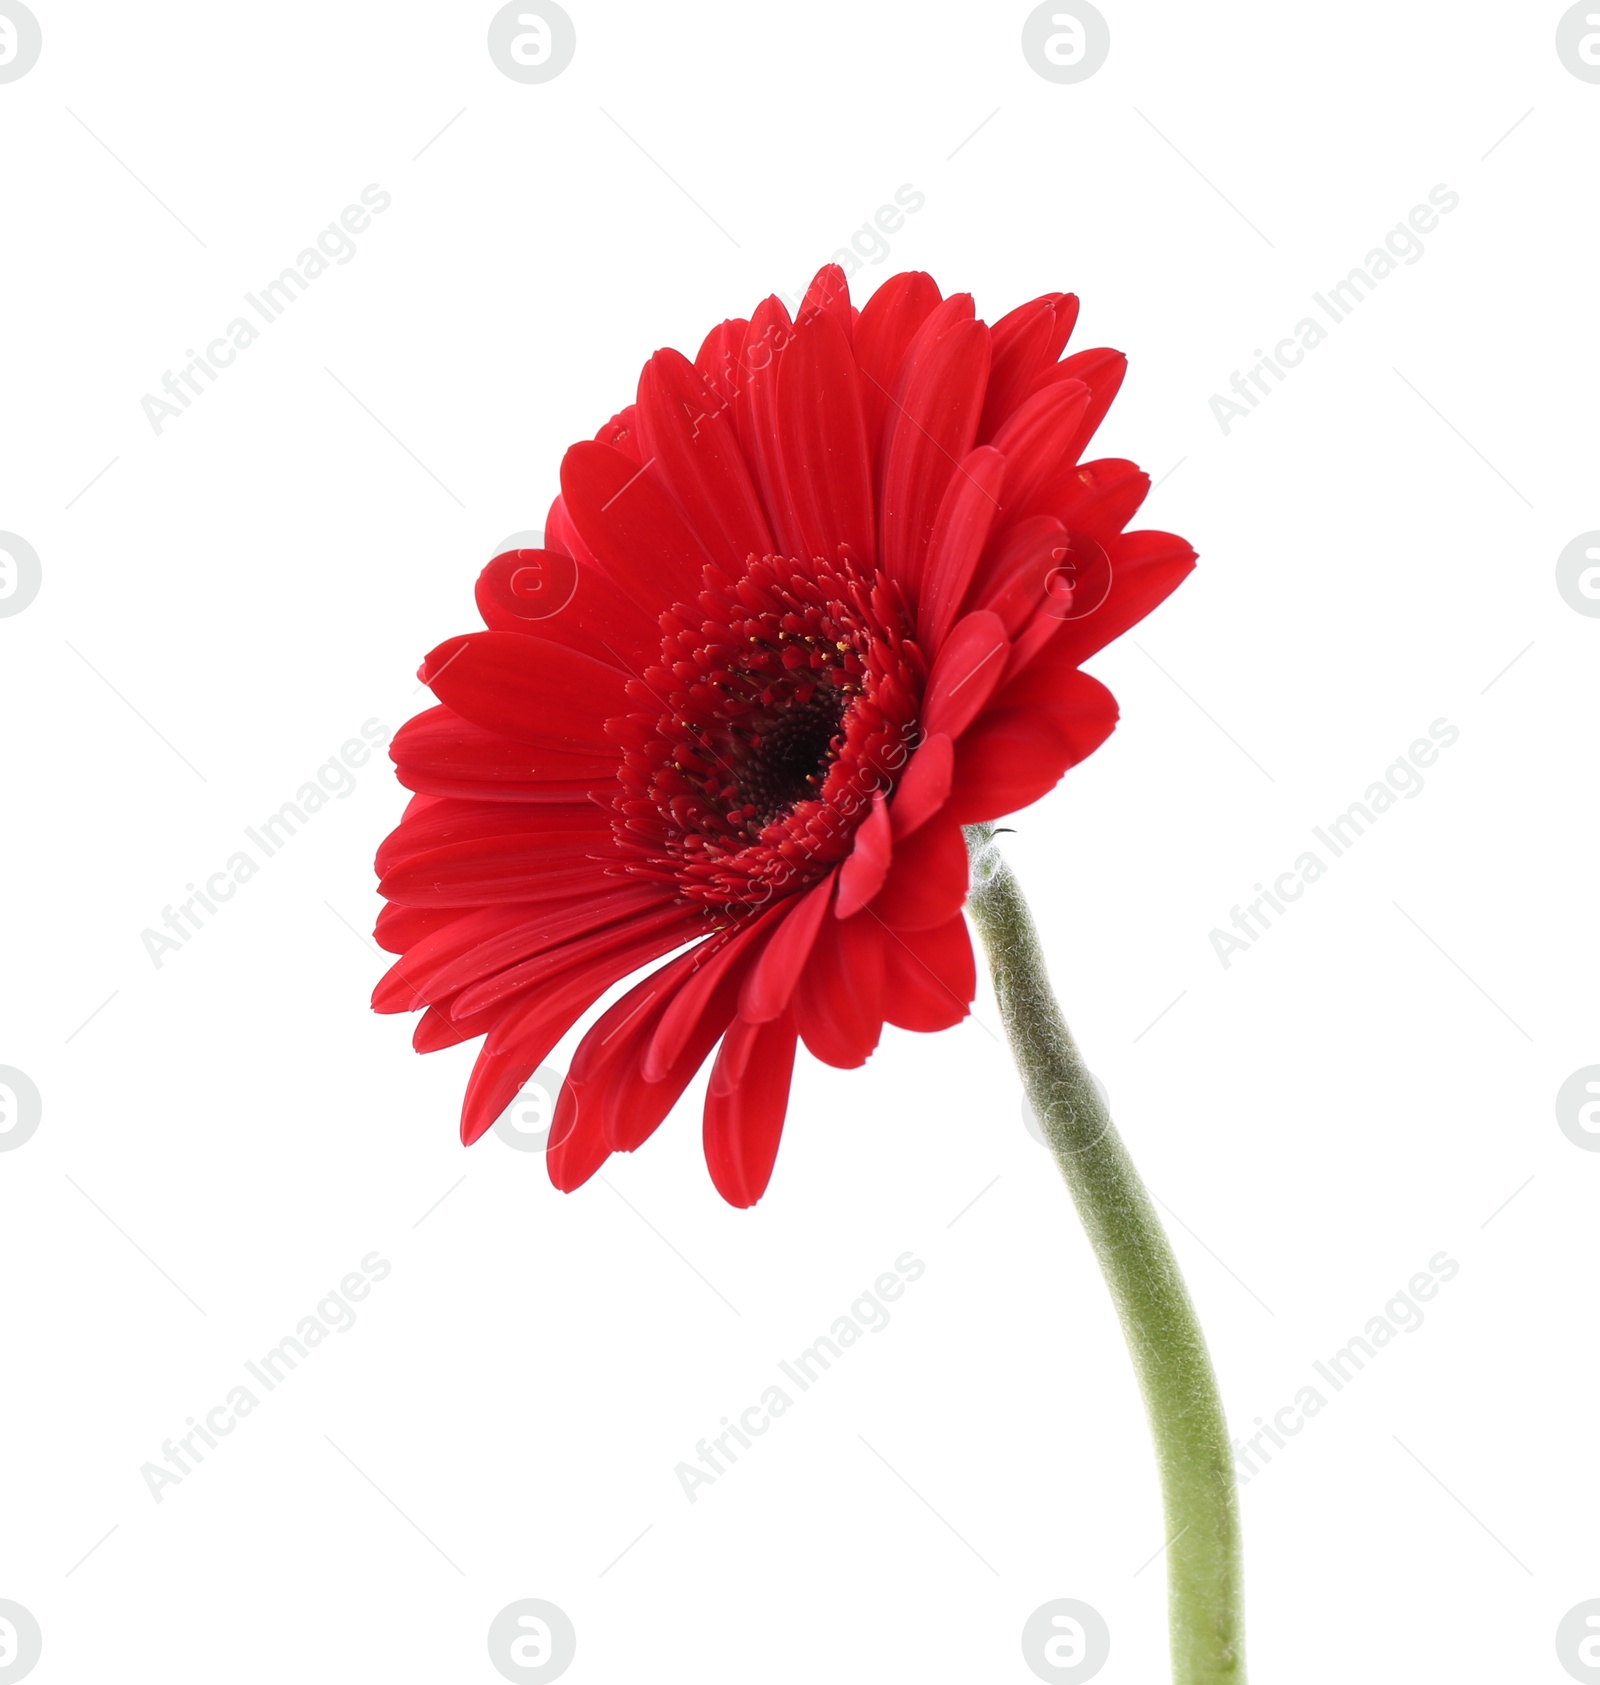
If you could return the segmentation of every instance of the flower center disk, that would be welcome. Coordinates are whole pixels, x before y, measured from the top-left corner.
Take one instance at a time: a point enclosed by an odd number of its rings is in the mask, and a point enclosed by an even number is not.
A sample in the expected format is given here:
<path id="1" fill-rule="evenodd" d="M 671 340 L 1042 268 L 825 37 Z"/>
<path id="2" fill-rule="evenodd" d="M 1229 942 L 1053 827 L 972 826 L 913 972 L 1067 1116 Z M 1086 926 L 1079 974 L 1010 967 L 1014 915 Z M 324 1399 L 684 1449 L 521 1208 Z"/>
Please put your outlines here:
<path id="1" fill-rule="evenodd" d="M 629 687 L 629 698 L 645 710 L 613 722 L 610 729 L 624 747 L 615 830 L 636 874 L 669 879 L 686 895 L 716 909 L 748 908 L 808 886 L 845 857 L 877 790 L 889 792 L 915 745 L 915 722 L 925 671 L 899 591 L 842 554 L 837 562 L 755 558 L 737 582 L 711 568 L 695 606 L 677 605 L 662 617 L 662 661 Z"/>

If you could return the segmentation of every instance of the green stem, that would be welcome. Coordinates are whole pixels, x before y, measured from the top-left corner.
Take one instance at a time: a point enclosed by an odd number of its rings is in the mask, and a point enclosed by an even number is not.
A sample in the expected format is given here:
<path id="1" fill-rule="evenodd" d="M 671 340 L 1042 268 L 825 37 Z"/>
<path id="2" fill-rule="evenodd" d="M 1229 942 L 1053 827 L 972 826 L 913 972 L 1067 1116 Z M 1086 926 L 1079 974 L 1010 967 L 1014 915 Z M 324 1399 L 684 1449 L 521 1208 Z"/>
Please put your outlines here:
<path id="1" fill-rule="evenodd" d="M 1137 1372 L 1156 1449 L 1163 1492 L 1168 1565 L 1170 1637 L 1175 1685 L 1244 1685 L 1240 1536 L 1235 1477 L 1226 1422 L 1203 1334 L 1159 1218 L 1071 1036 L 1050 986 L 1038 935 L 1017 881 L 994 843 L 991 825 L 967 827 L 973 879 L 969 909 L 988 954 L 1002 1019 L 1030 1103 L 1054 1152 L 1107 1281 Z"/>

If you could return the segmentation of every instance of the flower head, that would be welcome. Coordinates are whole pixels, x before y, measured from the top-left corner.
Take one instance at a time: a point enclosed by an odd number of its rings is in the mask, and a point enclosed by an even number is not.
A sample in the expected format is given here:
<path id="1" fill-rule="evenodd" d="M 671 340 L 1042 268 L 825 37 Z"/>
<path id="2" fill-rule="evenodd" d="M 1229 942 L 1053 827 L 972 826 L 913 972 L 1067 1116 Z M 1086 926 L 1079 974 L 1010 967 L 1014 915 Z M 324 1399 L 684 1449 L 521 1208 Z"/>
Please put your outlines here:
<path id="1" fill-rule="evenodd" d="M 1150 484 L 1131 461 L 1080 459 L 1122 380 L 1125 359 L 1106 349 L 1060 358 L 1078 310 L 1072 294 L 1046 294 L 986 326 L 965 294 L 944 299 L 925 273 L 893 276 L 857 311 L 836 266 L 813 281 L 794 321 L 777 298 L 711 332 L 694 360 L 663 349 L 643 367 L 636 401 L 564 457 L 544 549 L 497 556 L 476 587 L 485 630 L 447 640 L 421 666 L 439 704 L 402 727 L 390 751 L 414 800 L 380 851 L 380 943 L 400 957 L 374 993 L 378 1011 L 426 1010 L 414 1037 L 421 1052 L 485 1036 L 464 1100 L 462 1139 L 481 1137 L 564 1035 L 613 984 L 665 959 L 601 1013 L 580 1042 L 557 1104 L 546 1162 L 555 1185 L 570 1190 L 652 1134 L 715 1048 L 703 1118 L 706 1157 L 715 1185 L 733 1205 L 753 1205 L 773 1173 L 798 1039 L 827 1064 L 860 1066 L 887 1024 L 930 1032 L 959 1022 L 975 994 L 974 957 L 962 911 L 969 877 L 962 825 L 999 818 L 1039 798 L 1111 732 L 1116 704 L 1079 664 L 1161 602 L 1193 565 L 1193 550 L 1172 534 L 1124 531 Z"/>

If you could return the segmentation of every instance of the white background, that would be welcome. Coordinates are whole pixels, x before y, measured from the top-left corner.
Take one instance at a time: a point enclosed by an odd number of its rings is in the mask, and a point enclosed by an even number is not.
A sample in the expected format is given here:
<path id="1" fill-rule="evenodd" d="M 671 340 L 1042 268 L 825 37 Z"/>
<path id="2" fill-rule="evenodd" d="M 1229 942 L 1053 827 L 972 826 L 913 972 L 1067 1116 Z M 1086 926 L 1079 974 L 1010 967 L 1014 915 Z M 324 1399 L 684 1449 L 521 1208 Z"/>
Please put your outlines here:
<path id="1" fill-rule="evenodd" d="M 1 1595 L 31 1609 L 45 1634 L 37 1680 L 491 1680 L 487 1624 L 512 1599 L 548 1598 L 576 1623 L 575 1681 L 1025 1680 L 1021 1624 L 1047 1598 L 1080 1597 L 1111 1625 L 1110 1683 L 1163 1678 L 1163 1542 L 1148 1436 L 1119 1330 L 1056 1171 L 1029 1134 L 987 992 L 967 1025 L 933 1039 L 892 1032 L 863 1072 L 800 1064 L 773 1188 L 752 1213 L 724 1207 L 699 1160 L 697 1088 L 649 1146 L 570 1198 L 495 1137 L 463 1154 L 455 1125 L 472 1046 L 417 1058 L 406 1021 L 372 1016 L 372 853 L 404 802 L 383 756 L 158 971 L 139 936 L 374 716 L 391 730 L 426 703 L 412 675 L 426 649 L 473 624 L 472 581 L 506 534 L 543 525 L 562 450 L 628 401 L 643 359 L 806 279 L 907 182 L 927 197 L 854 289 L 921 267 L 990 318 L 1047 289 L 1081 294 L 1076 346 L 1117 345 L 1133 366 L 1095 452 L 1135 456 L 1161 482 L 1138 522 L 1183 532 L 1202 564 L 1167 607 L 1091 664 L 1122 703 L 1120 729 L 1005 841 L 1037 910 L 1066 1010 L 1174 1230 L 1237 1432 L 1278 1408 L 1441 1249 L 1460 1275 L 1243 1493 L 1252 1667 L 1258 1681 L 1558 1681 L 1556 1622 L 1600 1587 L 1594 1548 L 1594 1199 L 1600 1164 L 1556 1128 L 1559 1084 L 1596 1061 L 1596 621 L 1557 594 L 1556 554 L 1596 526 L 1595 152 L 1600 94 L 1556 58 L 1557 7 L 1112 3 L 1110 60 L 1089 82 L 1055 86 L 1023 62 L 1020 7 L 571 5 L 577 58 L 542 87 L 500 75 L 484 47 L 491 6 L 137 7 L 39 3 L 43 57 L 0 95 L 6 214 L 0 520 L 43 558 L 38 600 L 0 627 L 7 807 L 1 1057 L 39 1085 L 43 1125 L 0 1165 Z M 928 1268 L 870 1335 L 691 1506 L 673 1471 L 909 1248 Z M 349 1331 L 331 1338 L 158 1505 L 139 1473 L 374 1248 L 393 1264 Z M 159 437 L 139 403 L 374 181 L 394 200 L 333 269 Z M 1461 739 L 1258 945 L 1223 969 L 1208 936 L 1441 717 Z M 1261 407 L 1224 436 L 1208 404 L 1441 182 L 1461 204 Z"/>

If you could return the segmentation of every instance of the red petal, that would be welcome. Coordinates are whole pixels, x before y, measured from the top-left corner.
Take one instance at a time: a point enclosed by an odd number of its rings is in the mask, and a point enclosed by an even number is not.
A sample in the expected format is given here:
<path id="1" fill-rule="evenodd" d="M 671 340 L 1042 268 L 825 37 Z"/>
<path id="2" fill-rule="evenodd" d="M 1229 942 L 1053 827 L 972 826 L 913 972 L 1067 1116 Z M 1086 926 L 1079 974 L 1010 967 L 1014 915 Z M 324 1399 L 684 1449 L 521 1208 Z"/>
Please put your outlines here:
<path id="1" fill-rule="evenodd" d="M 497 837 L 523 836 L 540 831 L 565 833 L 596 831 L 603 812 L 591 802 L 539 803 L 517 804 L 429 798 L 432 805 L 414 816 L 409 814 L 379 847 L 374 867 L 381 878 L 403 862 L 448 844 Z"/>
<path id="2" fill-rule="evenodd" d="M 797 1037 L 791 1014 L 770 1023 L 755 1026 L 738 1019 L 725 1037 L 712 1076 L 704 1113 L 704 1144 L 708 1167 L 717 1189 L 730 1204 L 743 1209 L 755 1204 L 766 1190 L 771 1177 L 785 1118 Z M 728 1087 L 724 1068 L 736 1062 L 743 1070 L 743 1079 Z"/>
<path id="3" fill-rule="evenodd" d="M 1044 587 L 1037 606 L 1014 636 L 1007 674 L 1008 683 L 1048 650 L 1056 657 L 1065 645 L 1060 637 L 1065 626 L 1081 619 L 1092 619 L 1106 604 L 1114 584 L 1112 564 L 1105 548 L 1085 532 L 1066 534 L 1058 531 L 1052 539 Z M 1077 664 L 1068 658 L 1064 665 Z"/>
<path id="4" fill-rule="evenodd" d="M 851 853 L 839 870 L 839 892 L 835 911 L 838 918 L 847 919 L 871 902 L 881 888 L 888 874 L 892 858 L 892 832 L 887 800 L 881 790 L 874 794 L 872 807 L 868 817 L 857 830 Z"/>
<path id="5" fill-rule="evenodd" d="M 599 564 L 578 532 L 562 498 L 558 495 L 552 502 L 547 514 L 545 531 L 546 547 L 572 556 L 580 565 L 580 580 L 590 569 L 600 572 Z"/>
<path id="6" fill-rule="evenodd" d="M 1009 648 L 1005 626 L 995 614 L 979 610 L 961 619 L 940 649 L 929 675 L 923 707 L 922 724 L 927 733 L 957 739 L 983 708 L 1004 674 Z"/>
<path id="7" fill-rule="evenodd" d="M 896 937 L 870 909 L 861 916 L 846 920 L 828 919 L 795 996 L 796 1021 L 809 1049 L 821 1060 L 837 1068 L 853 1069 L 863 1064 L 878 1043 L 884 1018 L 885 949 L 893 945 Z"/>
<path id="8" fill-rule="evenodd" d="M 700 588 L 704 566 L 712 559 L 685 519 L 648 470 L 614 449 L 597 443 L 581 443 L 568 449 L 561 466 L 562 498 L 580 534 L 621 595 L 654 614 L 679 601 L 691 601 Z"/>
<path id="9" fill-rule="evenodd" d="M 711 329 L 696 355 L 695 368 L 716 396 L 725 407 L 731 407 L 743 383 L 742 353 L 749 325 L 745 319 L 730 319 Z"/>
<path id="10" fill-rule="evenodd" d="M 493 559 L 480 575 L 475 588 L 476 603 L 486 625 L 495 630 L 532 633 L 569 603 L 577 587 L 579 568 L 575 560 L 563 551 L 531 548 L 504 552 Z"/>
<path id="11" fill-rule="evenodd" d="M 835 558 L 841 545 L 848 546 L 855 558 L 869 565 L 875 560 L 872 491 L 856 367 L 846 338 L 831 311 L 819 311 L 801 322 L 781 355 L 777 378 L 778 466 L 801 547 L 790 554 L 800 558 Z"/>
<path id="12" fill-rule="evenodd" d="M 617 756 L 613 745 L 608 764 L 592 755 L 533 748 L 472 724 L 441 705 L 413 718 L 398 730 L 388 749 L 401 783 L 411 789 L 441 796 L 487 801 L 566 805 L 587 799 L 597 787 L 604 789 L 615 775 Z"/>
<path id="13" fill-rule="evenodd" d="M 419 941 L 454 922 L 460 915 L 453 909 L 427 909 L 403 907 L 388 904 L 378 913 L 373 937 L 380 947 L 391 953 L 402 954 Z"/>
<path id="14" fill-rule="evenodd" d="M 523 1084 L 572 1025 L 605 989 L 682 939 L 670 933 L 647 932 L 625 945 L 610 944 L 549 980 L 532 998 L 514 1005 L 501 1014 L 488 1033 L 469 1080 L 462 1111 L 462 1140 L 469 1145 L 481 1137 L 506 1109 Z"/>
<path id="15" fill-rule="evenodd" d="M 496 631 L 556 639 L 569 647 L 615 665 L 641 666 L 659 651 L 660 633 L 653 619 L 637 604 L 623 597 L 590 556 L 581 562 L 558 548 L 508 551 L 494 558 L 480 575 L 475 588 L 476 605 L 486 625 Z"/>
<path id="16" fill-rule="evenodd" d="M 420 959 L 413 967 L 414 956 L 407 956 L 406 974 L 432 1001 L 457 996 L 486 979 L 538 955 L 549 955 L 576 937 L 604 928 L 617 929 L 654 916 L 669 903 L 661 886 L 627 886 L 574 900 L 554 901 L 544 905 L 492 909 L 500 914 L 502 929 L 455 956 L 441 956 L 431 971 L 422 971 Z"/>
<path id="17" fill-rule="evenodd" d="M 954 753 L 952 740 L 947 735 L 939 734 L 926 738 L 918 748 L 898 786 L 891 811 L 894 837 L 908 836 L 940 810 L 948 796 L 953 775 Z"/>
<path id="18" fill-rule="evenodd" d="M 662 1083 L 645 1084 L 638 1068 L 642 1052 L 680 980 L 694 969 L 698 950 L 673 959 L 629 990 L 593 1024 L 577 1047 L 552 1123 L 546 1165 L 554 1186 L 570 1192 L 594 1174 L 613 1150 L 633 1151 L 654 1132 L 733 1018 L 734 1000 L 742 973 L 735 970 L 699 1020 L 688 1047 Z"/>
<path id="19" fill-rule="evenodd" d="M 924 557 L 941 500 L 957 465 L 973 447 L 991 355 L 987 326 L 973 319 L 971 297 L 958 295 L 944 302 L 924 323 L 907 354 L 884 431 L 879 555 L 889 576 L 899 582 L 913 606 L 918 600 Z"/>
<path id="20" fill-rule="evenodd" d="M 891 277 L 880 286 L 861 311 L 854 333 L 854 352 L 860 372 L 863 408 L 870 463 L 878 465 L 885 417 L 898 387 L 902 363 L 919 329 L 941 302 L 940 291 L 930 276 L 919 272 L 908 272 Z"/>
<path id="21" fill-rule="evenodd" d="M 1185 539 L 1165 532 L 1147 530 L 1121 535 L 1107 547 L 1111 566 L 1111 588 L 1103 603 L 1088 616 L 1066 621 L 1050 646 L 1051 656 L 1076 666 L 1153 611 L 1195 567 L 1196 553 Z"/>
<path id="22" fill-rule="evenodd" d="M 692 366 L 676 351 L 662 350 L 646 364 L 639 383 L 639 408 L 644 436 L 657 470 L 708 551 L 725 567 L 737 573 L 751 555 L 764 556 L 773 552 L 773 541 L 739 445 L 728 402 L 716 395 Z"/>
<path id="23" fill-rule="evenodd" d="M 466 840 L 432 849 L 404 861 L 380 881 L 379 889 L 385 898 L 405 905 L 471 907 L 487 901 L 532 901 L 559 895 L 599 894 L 617 881 L 606 876 L 613 838 L 601 815 L 602 829 L 573 832 L 528 832 Z"/>
<path id="24" fill-rule="evenodd" d="M 588 1086 L 575 1080 L 570 1073 L 562 1085 L 551 1124 L 545 1154 L 546 1170 L 553 1185 L 561 1192 L 571 1192 L 582 1186 L 601 1169 L 613 1151 L 602 1129 L 598 1102 Z"/>
<path id="25" fill-rule="evenodd" d="M 988 440 L 1011 413 L 1034 389 L 1040 377 L 1059 357 L 1078 315 L 1078 300 L 1075 295 L 1058 293 L 1043 296 L 1011 311 L 991 326 L 993 360 L 978 438 Z"/>
<path id="26" fill-rule="evenodd" d="M 1009 520 L 1014 521 L 1042 511 L 1036 503 L 1039 491 L 1064 462 L 1075 463 L 1078 455 L 1072 446 L 1094 397 L 1089 388 L 1079 381 L 1055 381 L 1024 402 L 1010 417 L 994 438 L 993 446 L 1007 458 L 1007 471 L 1001 496 Z"/>
<path id="27" fill-rule="evenodd" d="M 372 1006 L 379 1013 L 407 1012 L 424 1009 L 437 998 L 445 998 L 456 991 L 448 989 L 431 990 L 430 984 L 440 967 L 505 932 L 507 927 L 516 928 L 529 916 L 527 907 L 495 907 L 454 914 L 447 922 L 418 941 L 390 968 L 373 991 Z"/>
<path id="28" fill-rule="evenodd" d="M 898 932 L 899 940 L 885 944 L 885 997 L 888 1020 L 901 1028 L 928 1033 L 948 1028 L 967 1016 L 976 993 L 976 965 L 965 917 L 959 912 L 947 922 L 930 929 Z"/>
<path id="29" fill-rule="evenodd" d="M 454 1021 L 444 1007 L 430 1007 L 418 1021 L 413 1033 L 413 1047 L 419 1053 L 438 1051 L 485 1034 L 502 1013 L 495 1009 L 463 1022 Z"/>
<path id="30" fill-rule="evenodd" d="M 872 909 L 884 923 L 896 928 L 922 929 L 946 922 L 961 906 L 967 894 L 969 872 L 967 847 L 959 826 L 948 818 L 948 807 L 944 815 L 914 832 L 897 850 L 888 880 Z M 962 746 L 958 746 L 957 778 L 963 761 Z"/>
<path id="31" fill-rule="evenodd" d="M 632 956 L 627 964 L 612 967 L 612 982 L 643 963 L 704 935 L 705 923 L 699 909 L 687 909 L 671 901 L 664 906 L 611 923 L 592 921 L 565 940 L 473 983 L 459 993 L 453 1012 L 471 1014 L 499 1004 L 531 987 L 547 988 L 568 976 L 619 955 Z"/>
<path id="32" fill-rule="evenodd" d="M 803 322 L 815 311 L 825 311 L 831 315 L 842 331 L 847 347 L 851 341 L 853 333 L 853 316 L 847 280 L 841 267 L 836 264 L 828 264 L 819 270 L 807 289 L 796 322 Z"/>
<path id="33" fill-rule="evenodd" d="M 740 445 L 766 512 L 769 527 L 783 553 L 792 557 L 802 554 L 803 548 L 799 527 L 789 503 L 778 460 L 777 361 L 793 338 L 793 327 L 785 307 L 776 297 L 770 297 L 757 308 L 749 323 L 739 365 L 741 382 L 734 408 Z"/>
<path id="34" fill-rule="evenodd" d="M 834 880 L 831 874 L 795 902 L 767 940 L 744 985 L 739 1001 L 739 1015 L 751 1023 L 766 1023 L 779 1017 L 787 1008 L 795 986 L 807 960 L 834 891 Z"/>
<path id="35" fill-rule="evenodd" d="M 641 1059 L 657 1021 L 671 1001 L 670 984 L 659 1001 L 619 1038 L 628 1043 L 615 1068 L 616 1075 L 602 1096 L 602 1123 L 609 1141 L 617 1150 L 633 1150 L 659 1126 L 732 1022 L 738 996 L 752 956 L 748 949 L 740 961 L 723 971 L 715 990 L 702 1008 L 690 1036 L 666 1075 L 657 1083 L 644 1082 Z"/>
<path id="36" fill-rule="evenodd" d="M 926 650 L 937 651 L 954 623 L 1000 509 L 1000 488 L 1006 472 L 1006 459 L 990 447 L 982 447 L 968 454 L 951 480 L 939 508 L 929 543 L 919 622 L 920 640 Z"/>
<path id="37" fill-rule="evenodd" d="M 621 670 L 555 642 L 506 632 L 486 631 L 450 639 L 428 654 L 420 674 L 441 701 L 470 722 L 521 743 L 615 763 L 615 748 L 603 729 L 607 719 L 625 710 L 627 676 Z"/>
<path id="38" fill-rule="evenodd" d="M 1058 518 L 1073 533 L 1088 531 L 1104 544 L 1120 533 L 1135 514 L 1149 492 L 1150 480 L 1135 463 L 1122 459 L 1101 459 L 1087 463 L 1072 462 L 1061 465 L 1035 496 L 1035 508 Z"/>
<path id="39" fill-rule="evenodd" d="M 619 450 L 637 464 L 642 464 L 646 458 L 636 432 L 637 422 L 636 407 L 630 405 L 601 427 L 595 435 L 596 441 Z"/>
<path id="40" fill-rule="evenodd" d="M 697 949 L 698 958 L 661 1017 L 642 1062 L 642 1073 L 646 1081 L 659 1081 L 666 1077 L 688 1044 L 700 1015 L 706 1010 L 724 976 L 735 966 L 744 964 L 754 946 L 761 942 L 787 904 L 779 903 L 740 927 L 732 927 Z"/>
<path id="41" fill-rule="evenodd" d="M 1071 699 L 1048 711 L 1032 707 L 991 709 L 965 736 L 957 748 L 955 779 L 946 811 L 961 824 L 997 819 L 1032 803 L 1053 788 L 1064 772 L 1098 747 L 1113 730 L 1118 713 L 1112 694 L 1088 675 L 1076 671 L 1070 683 L 1058 686 L 1057 695 L 1069 695 Z"/>
<path id="42" fill-rule="evenodd" d="M 969 589 L 967 607 L 988 609 L 999 617 L 1009 636 L 1014 636 L 1052 601 L 1051 586 L 1068 562 L 1072 546 L 1071 537 L 1054 516 L 1036 516 L 1009 527 L 1001 539 L 990 544 Z"/>
<path id="43" fill-rule="evenodd" d="M 1123 353 L 1109 348 L 1095 348 L 1076 353 L 1064 359 L 1046 372 L 1041 382 L 1081 380 L 1092 392 L 1091 402 L 1068 449 L 1068 456 L 1075 461 L 1082 455 L 1108 410 L 1126 374 L 1127 360 Z"/>

